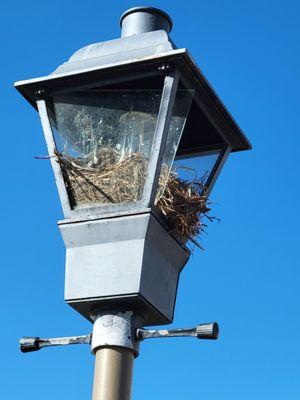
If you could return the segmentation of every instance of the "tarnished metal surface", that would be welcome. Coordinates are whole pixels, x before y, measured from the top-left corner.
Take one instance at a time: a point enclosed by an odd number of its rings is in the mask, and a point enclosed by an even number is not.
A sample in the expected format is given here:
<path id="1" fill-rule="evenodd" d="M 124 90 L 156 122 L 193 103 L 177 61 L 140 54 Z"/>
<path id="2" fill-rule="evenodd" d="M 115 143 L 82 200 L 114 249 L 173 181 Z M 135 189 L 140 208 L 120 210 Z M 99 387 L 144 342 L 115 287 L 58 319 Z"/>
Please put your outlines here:
<path id="1" fill-rule="evenodd" d="M 65 300 L 87 318 L 91 319 L 89 311 L 109 302 L 112 308 L 111 299 L 115 297 L 123 310 L 128 304 L 128 297 L 132 297 L 130 310 L 148 315 L 147 325 L 165 324 L 172 321 L 176 296 L 177 285 L 180 272 L 189 258 L 189 254 L 166 230 L 150 212 L 136 215 L 59 225 L 67 250 L 65 284 Z M 139 298 L 140 295 L 145 301 L 141 302 Z"/>
<path id="2" fill-rule="evenodd" d="M 210 339 L 215 340 L 218 338 L 219 330 L 218 324 L 216 322 L 212 323 L 201 324 L 194 328 L 189 328 L 157 330 L 153 330 L 137 329 L 136 333 L 137 339 L 141 341 L 145 339 L 154 338 L 182 337 L 194 337 L 200 339 Z"/>
<path id="3" fill-rule="evenodd" d="M 133 320 L 134 316 L 132 311 L 126 311 L 128 312 L 102 313 L 95 316 L 95 320 L 93 328 L 93 332 L 91 344 L 91 350 L 94 354 L 100 347 L 122 347 L 130 349 L 133 351 L 135 350 L 135 336 L 133 330 Z"/>
<path id="4" fill-rule="evenodd" d="M 90 334 L 88 335 L 77 336 L 67 337 L 52 338 L 44 339 L 40 339 L 40 347 L 59 346 L 67 345 L 84 344 L 90 344 L 92 335 Z"/>
<path id="5" fill-rule="evenodd" d="M 92 44 L 80 49 L 71 56 L 70 60 L 57 68 L 52 74 L 55 75 L 64 73 L 77 72 L 85 69 L 108 64 L 126 61 L 130 59 L 141 59 L 148 56 L 174 50 L 175 46 L 169 38 L 168 34 L 165 31 L 161 30 L 160 31 L 150 32 L 128 37 Z"/>
<path id="6" fill-rule="evenodd" d="M 169 15 L 163 11 L 159 9 L 152 7 L 135 7 L 128 10 L 121 16 L 120 23 L 122 30 L 122 37 L 130 36 L 134 35 L 138 35 L 142 33 L 160 30 L 165 30 L 168 34 L 172 28 L 172 21 Z"/>
<path id="7" fill-rule="evenodd" d="M 194 328 L 173 329 L 153 330 L 149 330 L 138 328 L 140 319 L 135 317 L 132 311 L 125 312 L 107 312 L 99 313 L 94 315 L 95 320 L 93 330 L 93 334 L 78 336 L 67 337 L 47 338 L 42 339 L 38 337 L 25 337 L 20 339 L 20 350 L 25 353 L 39 350 L 46 347 L 60 346 L 80 344 L 91 344 L 91 350 L 94 354 L 98 349 L 108 347 L 114 347 L 130 349 L 137 357 L 139 350 L 139 342 L 146 339 L 153 338 L 184 337 L 194 337 L 200 339 L 210 339 L 214 340 L 218 339 L 219 329 L 217 322 L 211 323 L 201 324 Z"/>
<path id="8" fill-rule="evenodd" d="M 60 346 L 80 344 L 91 344 L 91 334 L 85 335 L 68 337 L 46 338 L 42 339 L 38 337 L 25 337 L 20 339 L 19 345 L 22 352 L 30 352 L 39 350 L 46 347 Z"/>
<path id="9" fill-rule="evenodd" d="M 173 62 L 178 58 L 186 58 L 192 60 L 191 56 L 185 48 L 169 51 L 159 52 L 145 56 L 132 58 L 127 60 L 108 63 L 82 69 L 77 71 L 63 72 L 55 74 L 54 73 L 40 77 L 17 81 L 14 84 L 17 90 L 36 108 L 36 91 L 37 87 L 49 87 L 60 81 L 64 87 L 65 80 L 75 79 L 75 83 L 77 76 L 80 80 L 86 77 L 92 73 L 98 71 L 102 74 L 109 70 L 119 69 L 123 67 L 127 69 L 128 66 L 135 68 L 141 65 L 156 63 Z M 101 84 L 102 82 L 98 81 L 97 83 Z"/>

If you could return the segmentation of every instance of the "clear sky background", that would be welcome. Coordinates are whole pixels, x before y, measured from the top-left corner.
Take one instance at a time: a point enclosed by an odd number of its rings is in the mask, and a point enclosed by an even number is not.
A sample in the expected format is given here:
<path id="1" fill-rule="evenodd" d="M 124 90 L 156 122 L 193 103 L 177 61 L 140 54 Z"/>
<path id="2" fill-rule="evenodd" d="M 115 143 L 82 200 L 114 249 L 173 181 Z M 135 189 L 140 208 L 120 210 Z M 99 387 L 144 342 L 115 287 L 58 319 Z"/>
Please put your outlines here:
<path id="1" fill-rule="evenodd" d="M 135 364 L 133 400 L 141 399 L 270 400 L 296 400 L 300 399 L 299 292 L 299 236 L 300 228 L 299 150 L 300 146 L 299 123 L 299 71 L 300 7 L 298 1 L 261 0 L 187 1 L 153 0 L 149 5 L 160 7 L 171 15 L 175 25 L 171 37 L 179 47 L 187 47 L 209 80 L 253 144 L 253 151 L 231 155 L 213 191 L 214 212 L 222 221 L 209 226 L 207 235 L 202 238 L 205 252 L 196 249 L 180 280 L 174 323 L 177 327 L 192 326 L 200 322 L 217 320 L 222 328 L 218 342 L 198 342 L 191 339 L 149 340 L 142 344 L 140 355 Z M 13 87 L 13 81 L 46 75 L 71 56 L 74 51 L 85 45 L 118 37 L 120 33 L 118 20 L 121 13 L 132 6 L 143 5 L 134 1 L 77 1 L 71 0 L 19 1 L 3 1 L 0 6 L 1 75 L 1 208 L 1 327 L 0 398 L 15 400 L 90 399 L 94 360 L 87 346 L 55 348 L 25 355 L 18 351 L 18 338 L 25 335 L 52 336 L 84 334 L 90 332 L 92 326 L 63 302 L 65 249 L 56 224 L 62 215 L 49 161 L 37 161 L 32 156 L 47 153 L 38 116 Z"/>

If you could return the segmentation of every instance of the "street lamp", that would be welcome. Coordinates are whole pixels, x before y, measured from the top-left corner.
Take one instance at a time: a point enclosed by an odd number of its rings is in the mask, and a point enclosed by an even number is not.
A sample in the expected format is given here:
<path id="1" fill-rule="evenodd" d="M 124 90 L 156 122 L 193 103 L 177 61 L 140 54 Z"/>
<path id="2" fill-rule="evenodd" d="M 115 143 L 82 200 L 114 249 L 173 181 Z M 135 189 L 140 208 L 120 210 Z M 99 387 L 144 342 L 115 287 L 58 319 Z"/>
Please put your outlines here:
<path id="1" fill-rule="evenodd" d="M 186 173 L 198 173 L 198 200 L 207 198 L 229 153 L 250 149 L 250 144 L 207 81 L 186 49 L 177 49 L 168 35 L 173 25 L 170 17 L 162 11 L 151 7 L 136 7 L 125 12 L 121 18 L 122 38 L 90 45 L 79 50 L 67 61 L 46 77 L 17 82 L 15 86 L 39 113 L 60 198 L 65 219 L 58 223 L 66 248 L 65 301 L 94 324 L 92 338 L 74 339 L 72 343 L 92 343 L 92 350 L 96 355 L 94 399 L 129 399 L 133 354 L 138 355 L 138 342 L 144 338 L 171 336 L 170 331 L 167 335 L 146 333 L 142 326 L 167 324 L 172 322 L 179 276 L 190 255 L 186 242 L 196 239 L 174 221 L 160 204 L 172 177 L 176 184 L 187 182 Z M 217 338 L 217 324 L 210 324 L 187 333 L 195 337 Z M 46 346 L 40 338 L 26 338 L 21 343 L 23 351 L 35 350 Z M 119 373 L 119 384 L 111 382 L 113 369 Z M 67 344 L 50 338 L 46 345 Z M 199 225 L 195 225 L 194 233 L 199 231 Z M 110 367 L 103 368 L 108 359 Z"/>

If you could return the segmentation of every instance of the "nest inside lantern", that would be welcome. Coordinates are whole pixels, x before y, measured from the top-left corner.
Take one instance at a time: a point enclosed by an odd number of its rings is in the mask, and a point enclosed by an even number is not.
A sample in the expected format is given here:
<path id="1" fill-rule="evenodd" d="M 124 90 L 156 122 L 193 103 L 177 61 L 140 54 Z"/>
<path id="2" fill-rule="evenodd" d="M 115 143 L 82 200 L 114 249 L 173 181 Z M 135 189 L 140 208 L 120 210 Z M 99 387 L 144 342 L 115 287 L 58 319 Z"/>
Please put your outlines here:
<path id="1" fill-rule="evenodd" d="M 91 162 L 56 152 L 57 159 L 61 167 L 69 196 L 72 206 L 106 205 L 117 203 L 126 203 L 141 200 L 147 171 L 147 160 L 139 153 L 135 153 L 121 157 L 117 150 L 106 148 L 101 148 Z M 204 216 L 212 220 L 207 214 L 210 210 L 207 205 L 208 200 L 204 183 L 205 177 L 189 181 L 181 179 L 175 170 L 169 171 L 168 166 L 163 166 L 160 174 L 158 192 L 155 205 L 166 227 L 173 234 L 184 244 L 189 240 L 201 248 L 196 238 L 203 230 L 204 225 L 203 220 Z"/>

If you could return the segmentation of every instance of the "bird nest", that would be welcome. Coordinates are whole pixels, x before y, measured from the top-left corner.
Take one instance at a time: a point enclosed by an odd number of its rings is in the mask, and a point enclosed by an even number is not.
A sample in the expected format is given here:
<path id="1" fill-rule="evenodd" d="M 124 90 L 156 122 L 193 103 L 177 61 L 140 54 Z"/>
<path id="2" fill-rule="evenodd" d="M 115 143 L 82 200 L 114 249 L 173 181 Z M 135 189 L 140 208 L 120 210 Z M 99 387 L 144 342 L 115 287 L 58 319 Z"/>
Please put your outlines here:
<path id="1" fill-rule="evenodd" d="M 210 210 L 207 205 L 208 198 L 204 184 L 205 178 L 197 179 L 190 181 L 184 180 L 179 177 L 175 170 L 173 170 L 169 173 L 166 184 L 165 184 L 164 173 L 160 175 L 159 185 L 165 185 L 164 192 L 159 198 L 156 205 L 170 231 L 174 233 L 184 245 L 189 240 L 202 249 L 201 245 L 196 241 L 196 237 L 204 230 L 205 225 L 202 218 L 205 216 L 210 220 L 214 219 L 207 214 Z"/>
<path id="2" fill-rule="evenodd" d="M 93 163 L 88 163 L 76 158 L 56 152 L 57 159 L 61 167 L 72 207 L 81 206 L 105 205 L 119 203 L 135 202 L 141 200 L 147 171 L 147 161 L 142 154 L 136 153 L 126 156 L 120 159 L 120 155 L 117 151 L 109 149 L 100 149 Z M 184 245 L 189 239 L 201 248 L 196 238 L 204 229 L 203 216 L 213 219 L 206 214 L 210 211 L 207 205 L 207 196 L 203 178 L 190 181 L 181 179 L 175 170 L 169 171 L 168 166 L 163 166 L 159 181 L 159 185 L 155 205 L 164 223 L 170 232 L 176 236 Z"/>

